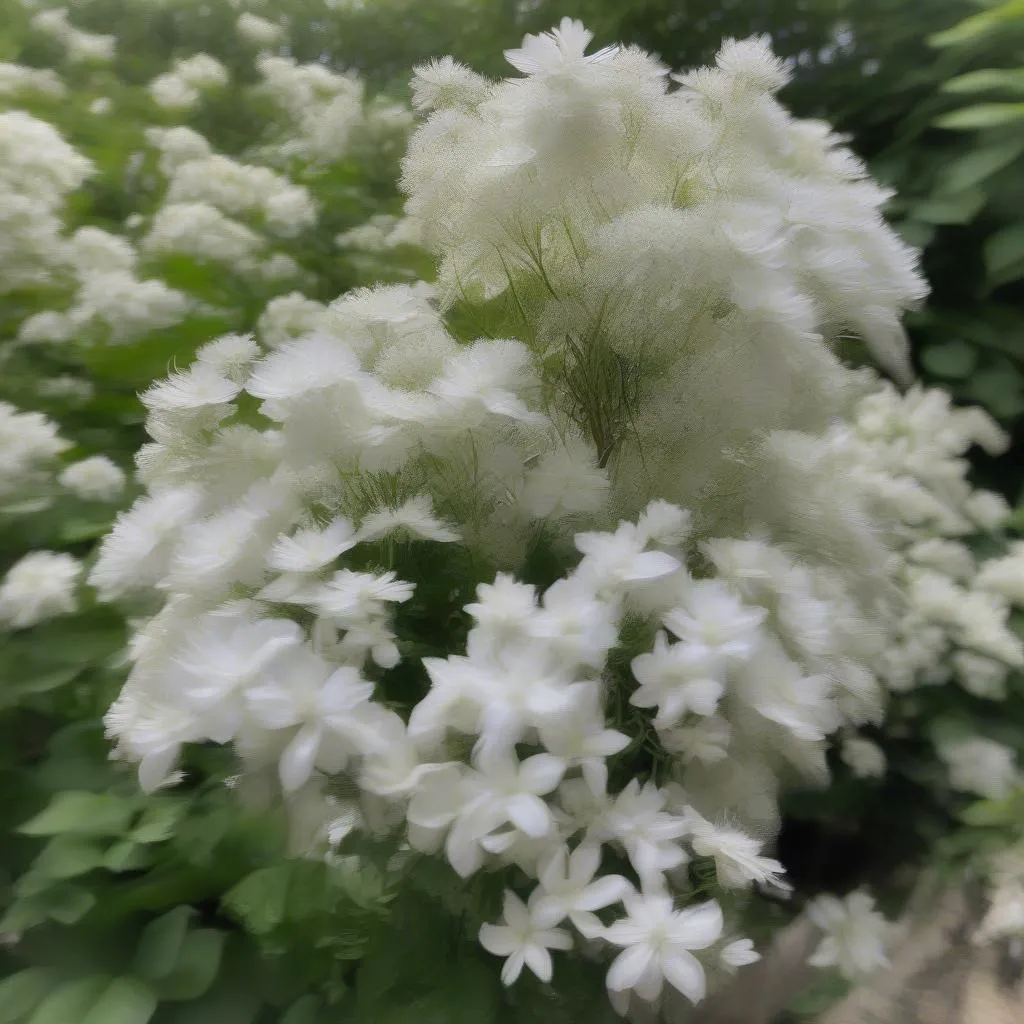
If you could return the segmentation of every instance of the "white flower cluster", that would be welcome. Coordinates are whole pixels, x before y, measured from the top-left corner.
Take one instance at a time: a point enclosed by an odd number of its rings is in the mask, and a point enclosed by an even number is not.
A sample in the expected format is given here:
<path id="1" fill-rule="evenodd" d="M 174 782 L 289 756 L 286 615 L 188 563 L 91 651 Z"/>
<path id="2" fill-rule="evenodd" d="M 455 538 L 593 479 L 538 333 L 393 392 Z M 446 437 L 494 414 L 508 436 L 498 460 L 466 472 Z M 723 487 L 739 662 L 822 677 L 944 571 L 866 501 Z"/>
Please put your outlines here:
<path id="1" fill-rule="evenodd" d="M 290 116 L 289 133 L 277 149 L 284 158 L 297 157 L 314 164 L 335 163 L 347 156 L 358 139 L 369 137 L 375 148 L 381 150 L 390 141 L 403 140 L 412 124 L 411 115 L 406 107 L 383 101 L 365 101 L 363 82 L 352 73 L 339 74 L 318 63 L 300 64 L 293 58 L 263 53 L 256 62 L 263 81 L 259 88 Z"/>
<path id="2" fill-rule="evenodd" d="M 36 412 L 21 412 L 7 402 L 0 402 L 0 494 L 5 498 L 39 479 L 41 474 L 45 475 L 47 464 L 70 447 L 70 443 L 60 437 L 57 425 L 43 414 Z"/>
<path id="3" fill-rule="evenodd" d="M 80 186 L 94 170 L 92 163 L 69 145 L 51 125 L 20 110 L 0 111 L 0 295 L 25 287 L 49 282 L 63 251 L 60 237 L 62 226 L 59 211 L 67 194 Z"/>
<path id="4" fill-rule="evenodd" d="M 403 175 L 408 214 L 421 222 L 425 244 L 439 255 L 442 304 L 473 303 L 503 296 L 515 331 L 539 358 L 563 368 L 557 400 L 563 416 L 584 425 L 602 460 L 613 467 L 618 508 L 631 516 L 654 494 L 694 510 L 697 532 L 743 531 L 760 520 L 775 529 L 790 529 L 801 515 L 811 524 L 827 515 L 846 531 L 867 526 L 812 507 L 767 467 L 763 439 L 777 430 L 823 431 L 860 385 L 828 347 L 845 330 L 861 334 L 881 362 L 898 373 L 907 370 L 900 312 L 924 294 L 914 255 L 885 225 L 879 210 L 889 194 L 865 178 L 864 166 L 820 123 L 794 120 L 772 96 L 788 76 L 763 39 L 726 42 L 715 66 L 674 78 L 679 87 L 669 91 L 667 70 L 635 47 L 584 54 L 591 34 L 567 18 L 556 31 L 531 38 L 506 57 L 527 77 L 491 83 L 448 59 L 418 70 L 413 83 L 415 104 L 433 112 L 411 141 Z M 813 541 L 814 549 L 847 543 L 833 533 Z"/>
<path id="5" fill-rule="evenodd" d="M 244 41 L 261 46 L 270 46 L 281 42 L 285 34 L 284 28 L 279 24 L 246 11 L 239 16 L 236 23 L 236 28 L 239 35 Z"/>
<path id="6" fill-rule="evenodd" d="M 68 341 L 90 330 L 99 330 L 115 343 L 128 343 L 146 332 L 173 326 L 185 318 L 192 307 L 190 297 L 156 279 L 139 279 L 136 274 L 136 252 L 129 241 L 98 228 L 87 225 L 56 245 L 54 258 L 70 271 L 77 287 L 66 311 L 44 310 L 27 317 L 19 327 L 18 338 L 27 343 Z"/>
<path id="7" fill-rule="evenodd" d="M 37 30 L 46 34 L 59 41 L 65 48 L 67 59 L 73 62 L 110 62 L 115 56 L 116 36 L 93 34 L 77 29 L 68 22 L 68 8 L 57 8 L 38 12 L 32 19 L 32 26 Z"/>
<path id="8" fill-rule="evenodd" d="M 160 107 L 176 110 L 186 110 L 195 105 L 203 93 L 227 85 L 230 79 L 228 71 L 219 61 L 207 54 L 200 53 L 176 60 L 171 71 L 160 74 L 149 83 L 149 91 L 152 98 Z"/>
<path id="9" fill-rule="evenodd" d="M 167 203 L 208 202 L 227 214 L 236 215 L 253 212 L 261 213 L 269 230 L 287 238 L 313 226 L 316 221 L 316 209 L 308 190 L 264 167 L 243 164 L 221 155 L 211 154 L 177 162 L 170 176 L 166 198 Z"/>
<path id="10" fill-rule="evenodd" d="M 223 262 L 243 273 L 259 273 L 271 280 L 293 276 L 298 269 L 293 260 L 281 254 L 262 260 L 268 239 L 234 217 L 254 214 L 270 234 L 289 238 L 316 225 L 316 208 L 309 191 L 265 167 L 244 164 L 214 153 L 206 139 L 190 128 L 180 126 L 172 128 L 148 128 L 147 139 L 160 151 L 159 167 L 169 180 L 164 203 L 157 212 L 141 244 L 145 252 L 188 255 L 196 259 Z"/>
<path id="11" fill-rule="evenodd" d="M 988 421 L 951 416 L 934 431 L 929 392 L 902 399 L 840 363 L 829 343 L 854 329 L 896 373 L 906 361 L 898 314 L 923 292 L 912 255 L 881 222 L 882 192 L 821 124 L 793 121 L 772 98 L 786 76 L 763 40 L 726 43 L 714 68 L 690 73 L 668 92 L 664 68 L 636 49 L 584 53 L 591 34 L 571 20 L 506 55 L 527 79 L 491 84 L 448 60 L 421 69 L 413 86 L 416 106 L 434 112 L 414 138 L 405 166 L 409 222 L 441 257 L 440 312 L 428 286 L 361 288 L 325 306 L 296 292 L 271 300 L 252 335 L 224 335 L 143 395 L 150 438 L 136 460 L 147 494 L 118 519 L 89 576 L 103 599 L 154 592 L 163 603 L 136 628 L 127 683 L 107 717 L 108 732 L 147 790 L 171 783 L 183 744 L 231 743 L 250 777 L 274 778 L 307 825 L 325 779 L 340 777 L 359 798 L 332 809 L 328 835 L 404 826 L 411 850 L 443 856 L 459 875 L 514 864 L 532 881 L 530 894 L 506 896 L 504 921 L 479 933 L 511 984 L 525 965 L 546 981 L 554 970 L 549 952 L 582 940 L 618 948 L 606 980 L 616 1007 L 702 998 L 709 983 L 757 957 L 748 940 L 728 936 L 718 900 L 697 904 L 688 865 L 702 860 L 721 890 L 783 886 L 781 865 L 761 852 L 778 823 L 777 792 L 785 779 L 827 783 L 826 747 L 837 732 L 858 775 L 884 771 L 882 753 L 852 731 L 882 718 L 891 634 L 916 602 L 912 547 L 948 527 L 935 505 L 980 523 L 993 501 L 970 494 L 954 447 L 987 437 Z M 323 160 L 343 151 L 363 109 L 359 83 L 321 67 L 263 55 L 264 85 L 298 121 L 302 156 Z M 864 970 L 883 961 L 870 903 L 819 907 L 828 938 L 816 959 Z M 161 163 L 172 177 L 213 155 L 195 132 L 175 128 L 160 136 Z M 925 422 L 917 450 L 872 425 L 872 409 Z M 441 314 L 451 306 L 482 326 L 479 341 L 457 338 Z M 554 571 L 546 588 L 522 582 L 529 554 L 541 550 Z M 998 632 L 990 621 L 956 635 L 966 652 Z M 487 331 L 488 299 L 506 305 L 502 331 Z M 912 493 L 931 510 L 916 519 L 898 501 Z"/>
<path id="12" fill-rule="evenodd" d="M 334 243 L 341 248 L 352 248 L 371 253 L 384 252 L 403 245 L 418 246 L 422 244 L 419 223 L 409 218 L 378 213 L 367 221 L 338 235 Z"/>
<path id="13" fill-rule="evenodd" d="M 67 466 L 58 477 L 58 482 L 83 500 L 94 501 L 112 501 L 119 497 L 125 487 L 126 479 L 124 472 L 107 456 L 97 455 L 80 460 Z"/>
<path id="14" fill-rule="evenodd" d="M 75 558 L 67 554 L 48 551 L 32 551 L 10 568 L 0 584 L 0 622 L 11 628 L 18 629 L 28 628 L 53 617 L 74 612 L 77 608 L 75 593 L 82 566 Z"/>
<path id="15" fill-rule="evenodd" d="M 0 97 L 8 98 L 31 93 L 58 98 L 66 94 L 66 89 L 59 75 L 53 69 L 38 69 L 7 62 L 0 62 Z"/>

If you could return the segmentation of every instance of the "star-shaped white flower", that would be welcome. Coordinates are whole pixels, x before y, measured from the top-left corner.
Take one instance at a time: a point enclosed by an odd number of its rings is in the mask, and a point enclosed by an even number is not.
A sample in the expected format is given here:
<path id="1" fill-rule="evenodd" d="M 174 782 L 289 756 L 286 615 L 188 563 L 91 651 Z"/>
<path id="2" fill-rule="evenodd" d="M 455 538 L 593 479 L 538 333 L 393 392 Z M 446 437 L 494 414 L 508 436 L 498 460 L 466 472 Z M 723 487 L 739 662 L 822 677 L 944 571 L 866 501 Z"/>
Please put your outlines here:
<path id="1" fill-rule="evenodd" d="M 706 980 L 703 967 L 691 951 L 705 949 L 719 938 L 723 925 L 722 912 L 717 902 L 711 901 L 679 911 L 675 910 L 671 896 L 663 893 L 626 896 L 627 915 L 604 930 L 606 941 L 624 948 L 611 965 L 606 980 L 609 990 L 614 993 L 632 989 L 644 1000 L 652 1002 L 660 995 L 665 980 L 694 1004 L 702 1000 L 706 992 Z"/>
<path id="2" fill-rule="evenodd" d="M 548 982 L 552 978 L 553 967 L 549 949 L 569 950 L 572 946 L 572 939 L 568 932 L 550 926 L 550 914 L 541 912 L 533 899 L 527 906 L 511 891 L 506 889 L 503 910 L 504 923 L 500 925 L 485 923 L 480 927 L 479 942 L 490 953 L 507 958 L 502 968 L 501 979 L 506 986 L 513 984 L 519 976 L 524 965 L 528 966 L 541 981 Z"/>
<path id="3" fill-rule="evenodd" d="M 633 886 L 622 876 L 606 875 L 595 878 L 601 859 L 600 846 L 584 844 L 569 854 L 565 845 L 558 846 L 540 862 L 538 875 L 541 886 L 536 900 L 538 913 L 551 915 L 556 922 L 567 917 L 585 938 L 596 938 L 604 927 L 593 912 L 622 901 L 629 894 L 634 892 Z"/>

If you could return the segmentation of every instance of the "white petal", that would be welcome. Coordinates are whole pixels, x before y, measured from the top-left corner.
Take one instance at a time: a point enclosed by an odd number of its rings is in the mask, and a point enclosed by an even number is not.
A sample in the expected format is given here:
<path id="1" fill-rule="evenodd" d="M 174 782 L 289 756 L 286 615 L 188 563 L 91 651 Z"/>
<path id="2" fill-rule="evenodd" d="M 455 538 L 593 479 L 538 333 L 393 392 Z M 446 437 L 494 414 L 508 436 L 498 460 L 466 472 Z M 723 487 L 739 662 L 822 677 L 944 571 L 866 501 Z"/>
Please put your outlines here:
<path id="1" fill-rule="evenodd" d="M 279 774 L 283 789 L 289 793 L 298 790 L 308 779 L 312 771 L 319 748 L 322 734 L 319 725 L 305 725 L 298 732 L 282 753 L 279 764 Z"/>
<path id="2" fill-rule="evenodd" d="M 633 946 L 625 950 L 617 956 L 608 971 L 606 982 L 608 988 L 613 991 L 620 991 L 634 987 L 647 969 L 653 958 L 654 954 L 648 945 L 642 944 Z"/>
<path id="3" fill-rule="evenodd" d="M 505 805 L 508 818 L 514 825 L 531 838 L 539 838 L 547 834 L 551 827 L 552 821 L 550 810 L 543 800 L 536 796 L 526 793 L 520 793 L 507 798 Z"/>
<path id="4" fill-rule="evenodd" d="M 720 938 L 723 926 L 723 916 L 719 904 L 712 899 L 698 906 L 684 910 L 676 916 L 671 928 L 673 941 L 688 949 L 705 949 Z"/>
<path id="5" fill-rule="evenodd" d="M 650 551 L 638 554 L 631 563 L 628 571 L 625 575 L 626 580 L 637 581 L 653 579 L 670 574 L 680 568 L 680 562 L 672 556 L 664 552 L 658 551 Z"/>
<path id="6" fill-rule="evenodd" d="M 700 1002 L 706 994 L 706 980 L 704 970 L 696 958 L 686 950 L 673 949 L 664 951 L 661 960 L 661 969 L 667 981 L 694 1004 Z"/>
<path id="7" fill-rule="evenodd" d="M 478 937 L 480 943 L 483 948 L 494 955 L 506 957 L 512 954 L 518 945 L 518 940 L 510 928 L 486 923 L 481 926 Z"/>
<path id="8" fill-rule="evenodd" d="M 507 986 L 512 985 L 518 978 L 521 973 L 524 963 L 525 957 L 522 949 L 518 949 L 510 955 L 503 966 L 501 974 L 501 981 Z"/>
<path id="9" fill-rule="evenodd" d="M 525 948 L 524 954 L 526 963 L 537 977 L 544 982 L 550 982 L 553 972 L 552 960 L 549 951 L 540 945 L 531 944 Z"/>
<path id="10" fill-rule="evenodd" d="M 550 754 L 536 754 L 530 758 L 526 758 L 519 767 L 519 784 L 530 793 L 542 794 L 550 793 L 561 780 L 565 772 L 565 763 L 561 758 L 557 758 Z"/>
<path id="11" fill-rule="evenodd" d="M 633 887 L 625 878 L 615 875 L 599 877 L 584 889 L 575 902 L 575 908 L 584 911 L 592 911 L 604 908 L 622 900 L 629 893 L 633 892 Z"/>

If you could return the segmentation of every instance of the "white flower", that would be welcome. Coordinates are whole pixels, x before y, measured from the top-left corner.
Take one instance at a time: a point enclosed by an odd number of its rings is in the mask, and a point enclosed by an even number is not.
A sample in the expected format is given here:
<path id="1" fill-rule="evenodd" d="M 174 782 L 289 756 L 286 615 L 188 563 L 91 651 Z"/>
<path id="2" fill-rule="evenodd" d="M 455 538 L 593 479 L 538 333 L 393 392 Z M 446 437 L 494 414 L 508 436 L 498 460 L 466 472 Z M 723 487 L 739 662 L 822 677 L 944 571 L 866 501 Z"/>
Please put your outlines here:
<path id="1" fill-rule="evenodd" d="M 118 497 L 124 488 L 126 478 L 124 472 L 106 456 L 96 455 L 69 465 L 59 476 L 59 483 L 85 500 L 111 501 Z"/>
<path id="2" fill-rule="evenodd" d="M 687 832 L 686 819 L 666 812 L 666 795 L 651 781 L 642 787 L 637 779 L 632 779 L 607 808 L 601 818 L 594 821 L 591 831 L 593 840 L 604 841 L 615 839 L 625 849 L 634 868 L 644 885 L 656 882 L 663 873 L 686 863 L 688 857 L 678 840 Z"/>
<path id="3" fill-rule="evenodd" d="M 512 753 L 484 748 L 473 758 L 477 773 L 469 777 L 472 785 L 478 787 L 478 798 L 462 812 L 449 837 L 448 852 L 453 865 L 460 874 L 465 874 L 466 860 L 472 861 L 474 855 L 467 849 L 461 857 L 459 846 L 476 843 L 505 824 L 510 825 L 531 838 L 540 838 L 549 834 L 554 825 L 550 808 L 542 798 L 557 787 L 565 771 L 564 761 L 549 754 L 535 754 L 520 763 Z"/>
<path id="4" fill-rule="evenodd" d="M 561 20 L 558 28 L 538 35 L 525 35 L 522 48 L 505 50 L 504 54 L 507 61 L 524 74 L 538 76 L 559 71 L 575 64 L 601 63 L 612 59 L 618 52 L 618 46 L 610 46 L 585 57 L 585 51 L 593 36 L 580 22 L 566 17 Z"/>
<path id="5" fill-rule="evenodd" d="M 551 926 L 545 915 L 539 913 L 532 900 L 527 906 L 510 890 L 506 890 L 503 911 L 504 925 L 482 924 L 479 934 L 480 944 L 489 952 L 497 956 L 507 957 L 502 969 L 501 978 L 505 985 L 512 985 L 518 978 L 525 964 L 542 981 L 547 982 L 551 980 L 553 969 L 549 949 L 569 950 L 573 945 L 569 933 Z"/>
<path id="6" fill-rule="evenodd" d="M 967 651 L 956 651 L 952 656 L 952 662 L 957 677 L 963 687 L 970 693 L 977 697 L 988 700 L 1004 700 L 1006 696 L 1006 680 L 1010 669 L 1005 663 Z"/>
<path id="7" fill-rule="evenodd" d="M 76 607 L 75 588 L 83 566 L 69 554 L 46 551 L 35 551 L 23 557 L 10 568 L 0 584 L 0 620 L 14 629 L 27 628 L 52 617 L 73 612 Z"/>
<path id="8" fill-rule="evenodd" d="M 973 736 L 968 738 L 944 742 L 938 749 L 939 758 L 946 763 L 950 773 L 950 782 L 955 789 L 976 794 L 984 798 L 997 800 L 1006 797 L 1016 783 L 1017 773 L 1013 751 L 999 743 L 980 736 Z"/>
<path id="9" fill-rule="evenodd" d="M 760 954 L 754 949 L 752 939 L 744 938 L 730 942 L 721 949 L 720 956 L 720 961 L 726 969 L 731 971 L 743 966 L 756 962 L 761 959 Z"/>
<path id="10" fill-rule="evenodd" d="M 665 980 L 695 1005 L 705 997 L 706 981 L 703 967 L 691 951 L 706 949 L 718 939 L 723 927 L 723 917 L 718 902 L 712 901 L 677 911 L 670 896 L 660 893 L 626 896 L 625 901 L 627 915 L 604 930 L 604 938 L 612 944 L 625 947 L 612 964 L 607 974 L 607 987 L 614 993 L 632 989 L 645 1001 L 654 1002 L 660 994 Z"/>
<path id="11" fill-rule="evenodd" d="M 604 875 L 595 878 L 600 865 L 601 853 L 599 846 L 582 844 L 569 854 L 564 845 L 559 845 L 543 858 L 538 868 L 538 877 L 541 887 L 535 895 L 537 913 L 557 923 L 567 917 L 585 938 L 595 938 L 603 931 L 603 925 L 593 912 L 622 901 L 626 895 L 634 892 L 633 886 L 623 877 L 615 875 Z"/>
<path id="12" fill-rule="evenodd" d="M 789 887 L 782 880 L 785 868 L 776 860 L 758 855 L 763 843 L 734 828 L 717 827 L 708 821 L 691 807 L 687 807 L 684 812 L 689 832 L 689 841 L 697 856 L 714 857 L 718 883 L 727 888 L 745 888 L 754 883 L 785 889 Z"/>
<path id="13" fill-rule="evenodd" d="M 329 581 L 310 594 L 310 602 L 320 615 L 327 617 L 341 626 L 353 625 L 362 619 L 383 615 L 385 603 L 403 603 L 412 597 L 415 585 L 398 579 L 393 571 L 378 575 L 343 569 L 333 575 Z M 332 538 L 332 543 L 349 543 Z M 319 551 L 317 557 L 325 553 Z"/>
<path id="14" fill-rule="evenodd" d="M 344 666 L 333 671 L 306 649 L 300 648 L 262 674 L 266 681 L 247 689 L 245 697 L 250 714 L 264 727 L 273 730 L 298 728 L 280 756 L 279 770 L 282 786 L 286 793 L 295 791 L 306 782 L 315 766 L 334 774 L 344 767 L 349 755 L 374 749 L 373 719 L 366 714 L 374 685 L 363 679 L 355 668 Z"/>
<path id="15" fill-rule="evenodd" d="M 438 542 L 457 542 L 460 535 L 434 516 L 430 497 L 426 495 L 417 495 L 398 506 L 382 508 L 369 513 L 361 521 L 358 533 L 359 541 L 373 541 L 392 533 L 408 535 L 416 539 L 432 540 Z"/>
<path id="16" fill-rule="evenodd" d="M 579 532 L 574 538 L 577 549 L 585 556 L 577 571 L 582 579 L 592 582 L 598 592 L 607 591 L 615 592 L 628 585 L 659 579 L 677 571 L 681 565 L 678 559 L 662 551 L 645 551 L 648 538 L 639 534 L 634 524 L 622 522 L 614 533 Z"/>
<path id="17" fill-rule="evenodd" d="M 337 518 L 321 529 L 309 528 L 296 530 L 291 536 L 282 535 L 276 541 L 267 558 L 267 564 L 270 568 L 289 573 L 312 573 L 324 568 L 357 543 L 353 526 L 349 521 L 343 518 Z"/>
<path id="18" fill-rule="evenodd" d="M 745 605 L 727 585 L 718 580 L 701 580 L 690 585 L 680 606 L 663 615 L 663 622 L 677 637 L 691 644 L 705 647 L 710 651 L 729 658 L 746 659 L 754 652 L 760 638 L 760 628 L 767 615 L 766 609 Z"/>
<path id="19" fill-rule="evenodd" d="M 667 750 L 680 756 L 684 763 L 695 761 L 710 765 L 724 760 L 728 755 L 728 750 L 731 738 L 731 729 L 727 720 L 719 717 L 711 717 L 689 725 L 679 726 L 661 733 L 661 740 Z"/>
<path id="20" fill-rule="evenodd" d="M 653 725 L 660 730 L 675 726 L 689 711 L 704 716 L 713 716 L 725 689 L 723 679 L 724 661 L 717 648 L 698 643 L 680 643 L 669 645 L 665 633 L 660 631 L 656 636 L 654 649 L 633 659 L 631 667 L 634 675 L 641 685 L 630 697 L 630 703 L 640 707 L 658 707 Z"/>
<path id="21" fill-rule="evenodd" d="M 886 771 L 886 761 L 884 753 L 878 745 L 862 737 L 852 736 L 843 740 L 841 751 L 841 758 L 850 768 L 854 775 L 860 778 L 877 777 L 884 776 Z"/>
<path id="22" fill-rule="evenodd" d="M 415 109 L 421 111 L 448 109 L 473 109 L 487 96 L 488 84 L 486 79 L 449 57 L 445 56 L 414 68 L 412 82 L 412 104 Z"/>
<path id="23" fill-rule="evenodd" d="M 890 965 L 886 947 L 891 936 L 892 926 L 883 915 L 876 911 L 873 898 L 865 892 L 855 892 L 842 899 L 829 895 L 818 896 L 809 906 L 807 912 L 811 921 L 825 932 L 825 936 L 807 962 L 816 967 L 837 967 L 847 978 L 856 979 Z"/>

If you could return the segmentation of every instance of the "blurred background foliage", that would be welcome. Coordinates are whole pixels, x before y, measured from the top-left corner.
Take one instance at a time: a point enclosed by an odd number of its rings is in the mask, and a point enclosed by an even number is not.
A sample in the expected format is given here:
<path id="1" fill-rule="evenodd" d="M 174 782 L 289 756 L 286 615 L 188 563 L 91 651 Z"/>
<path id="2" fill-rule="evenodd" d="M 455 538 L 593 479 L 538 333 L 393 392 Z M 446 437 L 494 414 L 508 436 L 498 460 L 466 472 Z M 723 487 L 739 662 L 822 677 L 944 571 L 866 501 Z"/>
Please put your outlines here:
<path id="1" fill-rule="evenodd" d="M 421 891 L 403 895 L 397 907 L 374 873 L 288 858 L 288 829 L 267 808 L 243 806 L 220 782 L 220 764 L 189 764 L 191 785 L 153 799 L 139 796 L 131 773 L 110 762 L 98 720 L 120 687 L 125 622 L 110 610 L 89 606 L 79 614 L 0 641 L 0 932 L 21 937 L 0 953 L 0 1024 L 311 1024 L 349 1020 L 377 1024 L 454 1024 L 495 1020 L 604 1020 L 609 1011 L 592 977 L 560 977 L 563 995 L 557 1009 L 526 984 L 512 1007 L 501 1004 L 466 927 L 492 908 L 495 893 L 462 889 L 423 865 Z M 1024 6 L 1019 0 L 374 0 L 262 0 L 245 8 L 287 25 L 287 54 L 359 73 L 372 93 L 405 102 L 411 66 L 447 53 L 492 76 L 505 74 L 500 51 L 570 15 L 584 20 L 601 44 L 620 40 L 645 46 L 675 70 L 711 60 L 723 37 L 769 32 L 779 55 L 792 59 L 795 76 L 782 97 L 798 114 L 830 120 L 896 194 L 889 212 L 902 235 L 920 249 L 933 295 L 909 320 L 916 366 L 925 382 L 947 386 L 957 398 L 982 404 L 1013 433 L 1018 452 L 1024 436 Z M 76 27 L 118 36 L 117 58 L 109 66 L 64 65 L 56 43 L 29 27 L 33 10 L 17 0 L 0 0 L 0 60 L 62 69 L 69 94 L 20 104 L 53 123 L 101 172 L 72 197 L 67 225 L 93 224 L 119 232 L 129 214 L 153 212 L 163 185 L 148 170 L 130 172 L 148 125 L 160 122 L 144 86 L 177 56 L 209 52 L 230 68 L 233 84 L 198 107 L 188 121 L 220 151 L 241 159 L 274 129 L 282 115 L 253 95 L 253 51 L 233 29 L 241 8 L 223 0 L 81 0 L 72 7 Z M 177 257 L 150 268 L 155 275 L 231 313 L 150 335 L 143 344 L 5 352 L 0 397 L 54 415 L 80 456 L 105 451 L 126 466 L 142 439 L 137 392 L 218 332 L 250 329 L 267 300 L 282 291 Z M 377 213 L 398 213 L 397 151 L 384 146 L 317 172 L 289 169 L 322 202 L 322 227 L 286 250 L 308 274 L 305 293 L 324 302 L 358 284 L 428 274 L 415 256 L 385 264 L 337 250 L 329 240 Z M 924 799 L 927 780 L 913 792 L 851 791 L 848 805 L 833 799 L 828 813 L 860 820 L 874 808 L 873 826 L 917 843 L 914 849 L 889 849 L 894 864 L 922 855 L 929 836 L 920 816 L 944 824 L 943 793 Z M 85 558 L 112 515 L 64 503 L 53 513 L 0 523 L 3 566 L 30 547 L 65 550 Z M 1020 514 L 1024 465 L 1012 454 L 978 463 L 979 482 L 1004 493 Z M 35 381 L 63 374 L 98 381 L 95 394 L 76 399 L 35 394 Z M 0 302 L 0 344 L 41 296 L 13 294 Z M 403 916 L 426 912 L 438 923 L 432 933 L 395 930 Z M 865 851 L 840 841 L 827 855 L 840 868 Z M 978 827 L 1001 827 L 1015 815 L 998 807 L 979 814 Z M 87 109 L 98 96 L 112 99 L 116 115 L 96 119 Z M 891 816 L 909 801 L 922 812 L 911 829 Z M 799 820 L 783 838 L 796 851 L 809 847 Z M 811 803 L 802 812 L 818 828 L 823 810 Z M 814 884 L 841 885 L 831 874 Z M 602 998 L 586 1008 L 584 992 Z"/>

